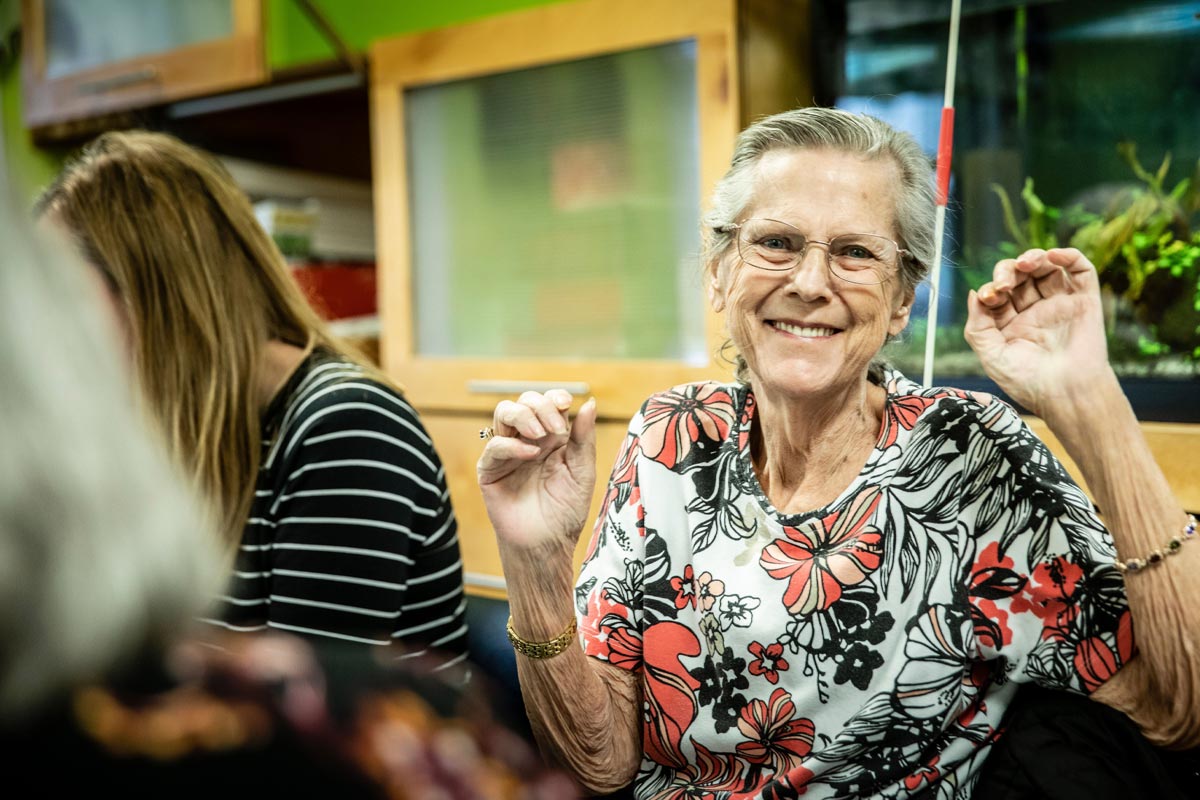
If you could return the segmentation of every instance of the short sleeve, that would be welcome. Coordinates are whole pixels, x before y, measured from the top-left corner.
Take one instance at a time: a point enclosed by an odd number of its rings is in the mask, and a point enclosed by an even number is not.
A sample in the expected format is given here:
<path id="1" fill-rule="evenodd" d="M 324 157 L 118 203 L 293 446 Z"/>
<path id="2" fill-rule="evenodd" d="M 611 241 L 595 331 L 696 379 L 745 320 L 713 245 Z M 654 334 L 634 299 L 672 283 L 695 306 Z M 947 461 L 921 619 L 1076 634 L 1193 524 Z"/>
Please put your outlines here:
<path id="1" fill-rule="evenodd" d="M 584 560 L 575 592 L 577 614 L 585 651 L 588 655 L 632 671 L 640 670 L 642 661 L 641 625 L 643 602 L 641 572 L 645 547 L 644 517 L 638 472 L 643 414 L 639 411 L 632 420 L 614 465 Z"/>
<path id="2" fill-rule="evenodd" d="M 1115 547 L 1089 499 L 1045 446 L 1008 405 L 995 400 L 980 408 L 967 450 L 962 495 L 964 518 L 973 522 L 974 557 L 969 569 L 967 596 L 974 629 L 977 659 L 1003 663 L 1002 679 L 1036 683 L 1045 687 L 1090 693 L 1115 673 L 1133 654 L 1133 636 L 1123 580 L 1114 564 Z"/>

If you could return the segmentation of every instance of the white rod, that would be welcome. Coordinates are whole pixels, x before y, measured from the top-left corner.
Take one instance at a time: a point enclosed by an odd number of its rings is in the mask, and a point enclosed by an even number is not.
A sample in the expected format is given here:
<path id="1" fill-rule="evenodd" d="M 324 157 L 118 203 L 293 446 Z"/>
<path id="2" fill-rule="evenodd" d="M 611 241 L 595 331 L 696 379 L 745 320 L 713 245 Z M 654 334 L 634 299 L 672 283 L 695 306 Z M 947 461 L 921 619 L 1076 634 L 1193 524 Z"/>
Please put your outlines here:
<path id="1" fill-rule="evenodd" d="M 925 342 L 922 385 L 928 387 L 932 385 L 939 297 L 941 264 L 943 252 L 942 244 L 945 224 L 946 207 L 943 203 L 936 206 L 934 267 L 931 271 L 929 293 L 929 303 L 927 313 L 927 332 Z"/>
<path id="2" fill-rule="evenodd" d="M 958 53 L 958 44 L 961 9 L 961 0 L 953 0 L 951 12 L 946 77 L 944 92 L 944 106 L 948 108 L 954 108 L 954 94 Z"/>
<path id="3" fill-rule="evenodd" d="M 926 386 L 932 385 L 940 286 L 940 278 L 946 210 L 949 186 L 949 168 L 952 151 L 954 93 L 958 51 L 959 30 L 961 13 L 961 0 L 952 0 L 942 119 L 937 159 L 938 163 L 938 200 L 935 223 L 935 255 L 931 273 L 922 384 Z"/>

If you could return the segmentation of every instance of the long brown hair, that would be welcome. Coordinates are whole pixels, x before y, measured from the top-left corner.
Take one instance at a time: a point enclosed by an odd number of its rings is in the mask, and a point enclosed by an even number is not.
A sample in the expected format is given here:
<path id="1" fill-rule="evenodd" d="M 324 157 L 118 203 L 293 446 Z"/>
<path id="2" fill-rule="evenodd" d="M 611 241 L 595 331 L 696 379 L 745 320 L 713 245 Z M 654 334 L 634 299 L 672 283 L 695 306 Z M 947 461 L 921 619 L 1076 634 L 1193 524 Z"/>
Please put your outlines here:
<path id="1" fill-rule="evenodd" d="M 136 370 L 144 397 L 171 453 L 215 505 L 229 546 L 239 541 L 254 494 L 262 438 L 259 393 L 264 347 L 272 338 L 304 348 L 322 345 L 372 370 L 362 356 L 335 339 L 294 282 L 277 247 L 257 221 L 249 201 L 219 161 L 169 135 L 140 131 L 104 133 L 85 147 L 38 200 L 37 211 L 65 224 L 88 260 L 101 271 L 123 303 L 131 329 Z"/>

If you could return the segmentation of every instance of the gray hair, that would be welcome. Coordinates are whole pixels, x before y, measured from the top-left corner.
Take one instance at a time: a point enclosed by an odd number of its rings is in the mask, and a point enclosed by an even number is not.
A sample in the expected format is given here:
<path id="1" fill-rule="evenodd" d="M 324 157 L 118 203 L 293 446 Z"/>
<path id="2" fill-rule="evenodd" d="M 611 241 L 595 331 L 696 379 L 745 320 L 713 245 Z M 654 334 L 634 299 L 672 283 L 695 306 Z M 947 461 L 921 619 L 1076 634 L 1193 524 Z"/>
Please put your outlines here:
<path id="1" fill-rule="evenodd" d="M 146 645 L 164 642 L 197 615 L 217 591 L 222 563 L 210 517 L 184 485 L 139 415 L 133 373 L 119 360 L 114 332 L 105 322 L 97 293 L 87 283 L 86 269 L 64 245 L 34 240 L 16 218 L 6 197 L 0 197 L 0 238 L 5 244 L 0 267 L 0 475 L 0 723 L 15 719 L 83 681 L 99 680 Z"/>
<path id="2" fill-rule="evenodd" d="M 735 239 L 728 227 L 737 222 L 752 198 L 756 166 L 767 152 L 785 149 L 829 149 L 870 158 L 890 158 L 896 165 L 900 174 L 896 203 L 897 242 L 911 255 L 901 260 L 899 276 L 903 290 L 913 291 L 925 277 L 934 259 L 935 200 L 932 164 L 913 137 L 872 116 L 831 108 L 807 107 L 792 110 L 764 118 L 744 130 L 737 139 L 730 167 L 715 188 L 708 213 L 704 217 L 705 240 L 703 255 L 705 265 L 712 265 L 726 253 Z M 738 378 L 745 381 L 745 363 L 739 355 L 736 360 Z M 879 378 L 881 362 L 872 363 L 871 377 Z"/>

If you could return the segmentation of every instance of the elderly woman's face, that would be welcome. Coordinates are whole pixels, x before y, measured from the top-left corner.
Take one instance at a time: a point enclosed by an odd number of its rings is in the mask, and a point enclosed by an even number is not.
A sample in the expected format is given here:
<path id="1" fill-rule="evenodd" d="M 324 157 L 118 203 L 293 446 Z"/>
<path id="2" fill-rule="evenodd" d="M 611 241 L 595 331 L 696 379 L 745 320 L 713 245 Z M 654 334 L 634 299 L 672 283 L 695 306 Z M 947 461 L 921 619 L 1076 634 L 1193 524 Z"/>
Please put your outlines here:
<path id="1" fill-rule="evenodd" d="M 898 334 L 907 324 L 911 293 L 903 290 L 898 275 L 877 286 L 846 282 L 830 273 L 823 245 L 810 246 L 801 263 L 789 271 L 767 271 L 742 263 L 733 244 L 710 275 L 709 295 L 716 310 L 725 312 L 729 334 L 750 367 L 757 392 L 776 391 L 798 397 L 847 388 L 865 380 L 867 367 L 889 334 Z M 895 186 L 899 183 L 898 167 L 889 159 L 870 159 L 831 150 L 783 150 L 768 152 L 758 164 L 752 199 L 739 219 L 766 218 L 790 223 L 812 241 L 827 242 L 842 234 L 872 234 L 892 239 L 896 236 Z"/>

